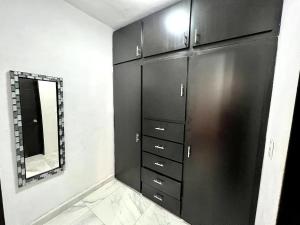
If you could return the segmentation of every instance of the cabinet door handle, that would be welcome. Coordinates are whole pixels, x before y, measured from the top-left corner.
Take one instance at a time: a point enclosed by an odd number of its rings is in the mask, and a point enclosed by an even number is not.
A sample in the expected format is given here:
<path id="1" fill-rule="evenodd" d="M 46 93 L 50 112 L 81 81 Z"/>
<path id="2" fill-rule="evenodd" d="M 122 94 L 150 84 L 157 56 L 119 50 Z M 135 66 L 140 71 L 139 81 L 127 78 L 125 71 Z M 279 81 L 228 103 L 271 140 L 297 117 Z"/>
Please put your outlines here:
<path id="1" fill-rule="evenodd" d="M 188 146 L 187 151 L 188 149 L 187 156 L 189 158 L 190 158 L 191 152 L 191 146 Z"/>
<path id="2" fill-rule="evenodd" d="M 156 179 L 154 179 L 153 182 L 160 185 L 163 185 L 163 181 Z"/>
<path id="3" fill-rule="evenodd" d="M 137 57 L 141 55 L 141 50 L 138 45 L 137 47 L 136 45 L 136 55 Z"/>
<path id="4" fill-rule="evenodd" d="M 181 84 L 180 89 L 180 96 L 183 97 L 184 95 L 184 86 L 185 85 Z"/>
<path id="5" fill-rule="evenodd" d="M 136 142 L 137 144 L 140 140 L 139 133 L 136 133 Z"/>
<path id="6" fill-rule="evenodd" d="M 157 162 L 156 162 L 153 164 L 160 167 L 164 167 L 164 164 Z"/>
<path id="7" fill-rule="evenodd" d="M 163 202 L 163 197 L 157 194 L 156 193 L 153 197 L 158 200 L 162 202 Z"/>
<path id="8" fill-rule="evenodd" d="M 157 127 L 156 126 L 155 130 L 164 131 L 165 131 L 165 128 Z"/>
<path id="9" fill-rule="evenodd" d="M 184 32 L 184 44 L 187 48 L 188 46 L 188 37 L 187 32 Z"/>
<path id="10" fill-rule="evenodd" d="M 199 44 L 199 38 L 200 34 L 199 36 L 198 31 L 199 30 L 195 29 L 194 34 L 194 42 L 195 44 Z"/>
<path id="11" fill-rule="evenodd" d="M 155 145 L 154 147 L 157 149 L 164 150 L 165 148 L 163 146 Z"/>

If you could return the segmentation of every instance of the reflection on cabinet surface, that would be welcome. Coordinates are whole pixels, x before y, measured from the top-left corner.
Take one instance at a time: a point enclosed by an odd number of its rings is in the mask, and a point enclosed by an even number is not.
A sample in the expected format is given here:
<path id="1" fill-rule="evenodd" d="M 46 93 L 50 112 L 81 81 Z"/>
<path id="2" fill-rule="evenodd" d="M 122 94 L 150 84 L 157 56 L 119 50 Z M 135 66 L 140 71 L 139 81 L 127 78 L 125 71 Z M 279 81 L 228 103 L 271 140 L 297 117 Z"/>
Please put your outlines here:
<path id="1" fill-rule="evenodd" d="M 139 191 L 140 189 L 140 168 L 141 146 L 140 142 L 141 126 L 141 67 L 138 61 L 131 62 L 114 66 L 114 109 L 115 117 L 114 115 L 115 129 L 115 173 L 117 178 L 123 182 Z"/>
<path id="2" fill-rule="evenodd" d="M 227 224 L 244 225 L 253 224 L 253 214 L 258 196 L 258 185 L 263 153 L 272 83 L 277 38 L 260 40 L 211 50 L 207 54 L 191 57 L 189 65 L 189 80 L 186 133 L 186 148 L 190 148 L 188 153 L 186 149 L 184 167 L 184 179 L 182 214 L 183 218 L 192 224 L 211 225 L 222 225 Z"/>
<path id="3" fill-rule="evenodd" d="M 191 4 L 190 0 L 184 0 L 158 12 L 151 15 L 143 19 L 143 36 L 144 40 L 143 45 L 143 53 L 144 57 L 153 55 L 172 51 L 182 49 L 189 47 L 189 36 L 190 14 L 190 8 Z"/>
<path id="4" fill-rule="evenodd" d="M 141 58 L 142 54 L 141 49 L 141 37 L 142 27 L 141 22 L 136 22 L 134 23 L 129 25 L 114 32 L 113 37 L 113 63 L 115 64 L 123 62 Z"/>
<path id="5" fill-rule="evenodd" d="M 201 45 L 229 39 L 264 32 L 273 31 L 273 30 L 278 32 L 282 5 L 282 0 L 212 0 L 194 0 L 192 10 L 192 28 L 193 46 Z"/>

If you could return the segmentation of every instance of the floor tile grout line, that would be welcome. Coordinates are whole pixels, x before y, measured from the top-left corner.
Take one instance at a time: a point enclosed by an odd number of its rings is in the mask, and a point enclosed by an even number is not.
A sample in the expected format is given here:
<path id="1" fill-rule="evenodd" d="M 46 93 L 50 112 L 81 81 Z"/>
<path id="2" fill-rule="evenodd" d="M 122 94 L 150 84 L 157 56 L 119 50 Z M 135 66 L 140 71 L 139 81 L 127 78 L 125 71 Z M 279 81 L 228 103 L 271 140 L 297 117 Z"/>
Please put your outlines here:
<path id="1" fill-rule="evenodd" d="M 91 209 L 87 207 L 89 211 L 90 212 L 104 225 L 106 224 L 94 213 Z"/>

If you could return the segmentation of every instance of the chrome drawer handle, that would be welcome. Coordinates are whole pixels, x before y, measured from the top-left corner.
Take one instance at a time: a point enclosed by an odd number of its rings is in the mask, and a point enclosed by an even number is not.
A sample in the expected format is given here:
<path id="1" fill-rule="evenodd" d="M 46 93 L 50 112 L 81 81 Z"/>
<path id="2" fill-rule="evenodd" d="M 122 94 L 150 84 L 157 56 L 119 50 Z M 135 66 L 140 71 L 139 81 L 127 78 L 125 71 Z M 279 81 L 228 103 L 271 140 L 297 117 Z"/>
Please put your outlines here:
<path id="1" fill-rule="evenodd" d="M 155 194 L 153 197 L 158 200 L 162 202 L 163 202 L 163 197 L 159 196 L 160 195 Z"/>
<path id="2" fill-rule="evenodd" d="M 156 149 L 164 150 L 165 148 L 162 146 L 157 145 L 153 147 L 157 148 Z"/>
<path id="3" fill-rule="evenodd" d="M 157 127 L 156 126 L 155 130 L 164 131 L 165 131 L 165 128 Z"/>
<path id="4" fill-rule="evenodd" d="M 154 179 L 153 182 L 160 185 L 163 185 L 163 181 L 156 179 Z"/>
<path id="5" fill-rule="evenodd" d="M 164 167 L 164 164 L 157 162 L 153 164 L 160 167 Z"/>

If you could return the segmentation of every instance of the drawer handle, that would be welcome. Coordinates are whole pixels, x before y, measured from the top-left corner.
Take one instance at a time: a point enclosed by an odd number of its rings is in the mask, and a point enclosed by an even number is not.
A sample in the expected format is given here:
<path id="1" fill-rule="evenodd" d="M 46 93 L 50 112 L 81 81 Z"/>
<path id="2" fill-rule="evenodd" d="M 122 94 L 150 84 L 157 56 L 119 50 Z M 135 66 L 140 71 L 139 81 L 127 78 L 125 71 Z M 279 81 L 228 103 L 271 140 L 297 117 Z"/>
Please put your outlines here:
<path id="1" fill-rule="evenodd" d="M 163 146 L 155 145 L 154 147 L 157 149 L 164 150 L 165 148 Z"/>
<path id="2" fill-rule="evenodd" d="M 155 130 L 164 131 L 165 131 L 165 128 L 157 127 L 156 126 Z"/>
<path id="3" fill-rule="evenodd" d="M 162 202 L 163 202 L 163 197 L 157 194 L 153 194 L 155 195 L 153 197 L 158 200 Z"/>
<path id="4" fill-rule="evenodd" d="M 153 164 L 160 167 L 164 167 L 164 164 L 157 162 L 156 162 Z"/>
<path id="5" fill-rule="evenodd" d="M 153 182 L 160 185 L 163 185 L 163 181 L 156 179 L 154 179 Z"/>

